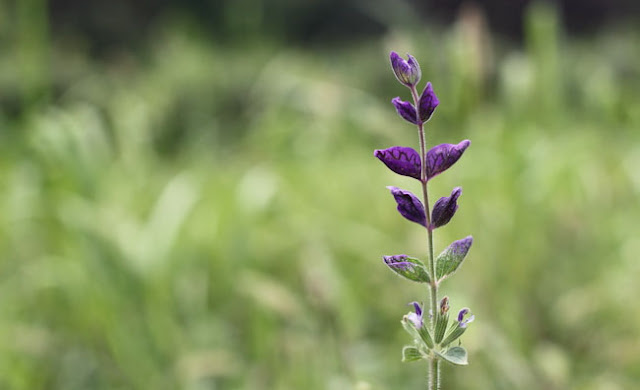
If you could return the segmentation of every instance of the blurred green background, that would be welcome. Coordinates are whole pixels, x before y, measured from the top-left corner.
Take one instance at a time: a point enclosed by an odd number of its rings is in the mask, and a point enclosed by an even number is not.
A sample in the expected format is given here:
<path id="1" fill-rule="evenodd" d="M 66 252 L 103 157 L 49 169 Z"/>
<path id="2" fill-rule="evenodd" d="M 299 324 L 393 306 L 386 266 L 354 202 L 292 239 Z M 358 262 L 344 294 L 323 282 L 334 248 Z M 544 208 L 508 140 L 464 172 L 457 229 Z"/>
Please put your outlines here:
<path id="1" fill-rule="evenodd" d="M 457 165 L 431 182 L 431 198 L 448 195 L 454 185 L 464 187 L 460 209 L 452 223 L 436 232 L 436 253 L 453 240 L 473 233 L 475 242 L 463 269 L 440 289 L 451 298 L 452 311 L 469 305 L 477 318 L 462 339 L 470 354 L 470 367 L 444 367 L 444 389 L 634 389 L 640 387 L 640 282 L 640 205 L 640 28 L 634 18 L 611 19 L 575 31 L 569 21 L 580 21 L 557 4 L 522 2 L 522 13 L 502 22 L 473 4 L 429 16 L 429 3 L 387 1 L 311 3 L 254 0 L 207 2 L 141 2 L 135 11 L 118 2 L 0 1 L 0 389 L 423 389 L 426 365 L 400 363 L 400 348 L 410 341 L 398 323 L 410 301 L 428 299 L 425 287 L 401 281 L 382 265 L 381 255 L 403 253 L 425 258 L 424 231 L 399 217 L 385 185 L 420 191 L 415 180 L 394 175 L 372 156 L 373 149 L 396 145 L 417 146 L 416 129 L 397 117 L 389 100 L 397 95 L 408 100 L 408 91 L 394 80 L 388 62 L 389 50 L 412 53 L 422 64 L 423 80 L 431 80 L 442 103 L 428 127 L 428 144 L 472 139 L 472 145 Z"/>

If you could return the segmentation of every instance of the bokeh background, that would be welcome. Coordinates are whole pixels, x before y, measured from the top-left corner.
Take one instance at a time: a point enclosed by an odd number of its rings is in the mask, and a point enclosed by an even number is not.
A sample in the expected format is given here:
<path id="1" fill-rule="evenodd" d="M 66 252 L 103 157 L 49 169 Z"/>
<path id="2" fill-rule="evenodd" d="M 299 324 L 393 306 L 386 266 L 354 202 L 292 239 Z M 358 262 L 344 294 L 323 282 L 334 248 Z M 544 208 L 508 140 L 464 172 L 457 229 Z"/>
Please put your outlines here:
<path id="1" fill-rule="evenodd" d="M 446 195 L 458 184 L 465 188 L 455 220 L 436 232 L 436 253 L 453 240 L 473 233 L 475 243 L 461 271 L 441 287 L 455 311 L 469 305 L 477 318 L 462 339 L 470 354 L 470 367 L 444 367 L 444 389 L 631 389 L 640 388 L 640 206 L 640 28 L 637 2 L 604 0 L 543 2 L 518 1 L 274 0 L 151 1 L 2 0 L 0 8 L 0 389 L 423 389 L 427 365 L 400 363 L 400 348 L 410 341 L 398 323 L 410 301 L 428 299 L 425 287 L 401 281 L 382 265 L 381 254 L 405 253 L 425 258 L 424 230 L 400 218 L 385 185 L 420 191 L 415 180 L 394 175 L 371 155 L 374 148 L 418 144 L 415 129 L 397 117 L 389 99 L 409 94 L 393 77 L 388 62 L 389 50 L 413 54 L 421 62 L 424 80 L 431 80 L 442 103 L 428 126 L 428 143 L 473 141 L 457 165 L 431 182 L 431 198 Z"/>

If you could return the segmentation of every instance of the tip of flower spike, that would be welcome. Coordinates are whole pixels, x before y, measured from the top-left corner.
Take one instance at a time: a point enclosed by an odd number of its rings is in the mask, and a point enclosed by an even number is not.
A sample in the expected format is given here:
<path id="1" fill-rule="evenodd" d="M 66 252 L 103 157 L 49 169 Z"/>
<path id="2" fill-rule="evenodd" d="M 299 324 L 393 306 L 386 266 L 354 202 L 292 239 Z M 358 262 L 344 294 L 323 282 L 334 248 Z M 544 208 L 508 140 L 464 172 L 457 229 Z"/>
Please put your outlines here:
<path id="1" fill-rule="evenodd" d="M 421 77 L 421 71 L 417 60 L 412 56 L 408 54 L 408 60 L 404 59 L 393 50 L 390 54 L 390 61 L 394 73 L 399 82 L 408 87 L 412 87 L 418 83 Z"/>

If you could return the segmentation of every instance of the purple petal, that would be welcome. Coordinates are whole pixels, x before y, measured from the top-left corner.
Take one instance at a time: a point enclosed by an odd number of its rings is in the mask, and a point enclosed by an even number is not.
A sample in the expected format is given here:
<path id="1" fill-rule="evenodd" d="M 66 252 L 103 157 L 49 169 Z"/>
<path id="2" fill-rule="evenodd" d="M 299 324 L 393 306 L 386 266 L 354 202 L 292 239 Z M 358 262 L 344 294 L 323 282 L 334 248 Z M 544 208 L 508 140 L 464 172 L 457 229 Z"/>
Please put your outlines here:
<path id="1" fill-rule="evenodd" d="M 408 191 L 397 188 L 397 187 L 390 186 L 388 187 L 397 202 L 397 209 L 403 217 L 409 220 L 420 224 L 426 227 L 426 216 L 423 204 L 421 202 L 415 195 Z"/>
<path id="2" fill-rule="evenodd" d="M 415 301 L 410 303 L 409 304 L 409 305 L 413 305 L 415 310 L 415 312 L 418 316 L 422 317 L 422 309 L 419 303 Z"/>
<path id="3" fill-rule="evenodd" d="M 470 140 L 465 140 L 457 144 L 440 144 L 430 149 L 427 153 L 427 178 L 430 179 L 436 176 L 449 168 L 458 161 L 470 144 Z"/>
<path id="4" fill-rule="evenodd" d="M 435 203 L 433 207 L 431 223 L 431 228 L 434 229 L 438 227 L 443 226 L 451 220 L 458 208 L 457 200 L 462 192 L 461 187 L 455 187 L 449 197 L 442 197 L 437 201 Z"/>
<path id="5" fill-rule="evenodd" d="M 428 121 L 439 104 L 439 100 L 433 90 L 432 86 L 430 82 L 428 82 L 420 98 L 419 103 L 419 112 L 421 120 L 424 122 Z"/>
<path id="6" fill-rule="evenodd" d="M 390 148 L 374 151 L 374 156 L 384 163 L 389 169 L 398 174 L 411 177 L 420 180 L 421 174 L 421 161 L 418 152 L 409 147 L 394 146 Z"/>
<path id="7" fill-rule="evenodd" d="M 463 318 L 468 314 L 470 314 L 470 309 L 468 308 L 464 308 L 462 309 L 461 309 L 458 315 L 458 319 L 459 327 L 464 328 L 466 328 L 468 324 L 474 321 L 475 317 L 475 316 L 471 314 L 467 319 Z"/>
<path id="8" fill-rule="evenodd" d="M 421 70 L 419 65 L 414 56 L 408 55 L 408 61 L 404 59 L 395 52 L 391 51 L 390 56 L 391 66 L 398 81 L 408 87 L 410 87 L 417 84 L 421 77 Z"/>
<path id="9" fill-rule="evenodd" d="M 469 313 L 470 309 L 468 308 L 464 308 L 460 310 L 458 314 L 458 319 L 457 317 L 458 322 L 462 322 L 465 315 Z"/>
<path id="10" fill-rule="evenodd" d="M 415 312 L 410 312 L 407 316 L 408 319 L 413 323 L 416 328 L 416 329 L 420 329 L 423 325 L 423 314 L 422 309 L 419 303 L 414 301 L 414 302 L 409 303 L 409 305 L 413 305 L 414 307 Z"/>
<path id="11" fill-rule="evenodd" d="M 398 97 L 392 99 L 392 103 L 395 107 L 398 114 L 404 119 L 413 124 L 417 124 L 417 119 L 415 107 L 409 102 L 403 101 Z"/>

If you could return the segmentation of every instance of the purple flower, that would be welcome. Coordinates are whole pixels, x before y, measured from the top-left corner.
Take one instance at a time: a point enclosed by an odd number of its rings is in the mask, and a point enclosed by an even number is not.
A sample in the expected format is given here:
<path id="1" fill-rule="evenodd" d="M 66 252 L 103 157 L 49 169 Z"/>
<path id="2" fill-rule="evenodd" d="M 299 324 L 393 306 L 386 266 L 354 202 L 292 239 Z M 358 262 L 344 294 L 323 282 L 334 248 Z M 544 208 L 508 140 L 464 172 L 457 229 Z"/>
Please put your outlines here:
<path id="1" fill-rule="evenodd" d="M 407 53 L 408 60 L 405 60 L 395 52 L 391 51 L 390 56 L 391 65 L 394 73 L 399 82 L 409 87 L 415 86 L 420 81 L 421 75 L 421 69 L 416 59 Z"/>
<path id="2" fill-rule="evenodd" d="M 423 324 L 423 314 L 422 309 L 419 303 L 414 301 L 414 302 L 408 304 L 414 306 L 415 312 L 411 312 L 407 315 L 407 319 L 412 322 L 416 329 L 418 329 L 422 328 Z"/>
<path id="3" fill-rule="evenodd" d="M 439 104 L 439 100 L 433 90 L 431 82 L 428 82 L 419 100 L 419 109 L 420 119 L 424 122 L 428 121 Z"/>
<path id="4" fill-rule="evenodd" d="M 387 149 L 377 150 L 374 151 L 374 156 L 381 160 L 389 169 L 398 174 L 411 177 L 420 180 L 421 174 L 421 161 L 418 152 L 409 147 L 395 146 Z"/>
<path id="5" fill-rule="evenodd" d="M 446 225 L 452 218 L 458 208 L 457 200 L 462 192 L 461 187 L 455 187 L 449 197 L 442 197 L 434 204 L 433 208 L 430 228 L 433 229 Z"/>
<path id="6" fill-rule="evenodd" d="M 426 216 L 423 204 L 421 202 L 415 195 L 410 192 L 393 186 L 388 187 L 397 202 L 397 209 L 403 217 L 411 221 L 426 227 Z"/>
<path id="7" fill-rule="evenodd" d="M 436 176 L 446 170 L 458 161 L 470 144 L 470 140 L 464 140 L 456 145 L 454 144 L 440 144 L 430 149 L 427 153 L 427 178 L 430 179 Z"/>
<path id="8" fill-rule="evenodd" d="M 469 308 L 464 308 L 459 311 L 459 312 L 457 320 L 460 328 L 466 328 L 468 324 L 474 321 L 475 317 L 476 316 L 472 315 Z M 467 314 L 471 314 L 466 320 L 465 317 Z"/>
<path id="9" fill-rule="evenodd" d="M 393 106 L 394 105 L 397 112 L 402 118 L 413 124 L 417 124 L 417 116 L 415 108 L 410 102 L 403 101 L 399 97 L 395 97 L 392 101 Z"/>

